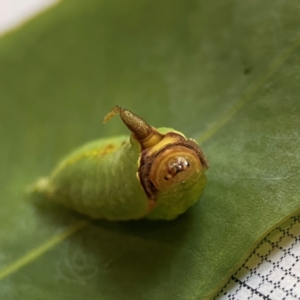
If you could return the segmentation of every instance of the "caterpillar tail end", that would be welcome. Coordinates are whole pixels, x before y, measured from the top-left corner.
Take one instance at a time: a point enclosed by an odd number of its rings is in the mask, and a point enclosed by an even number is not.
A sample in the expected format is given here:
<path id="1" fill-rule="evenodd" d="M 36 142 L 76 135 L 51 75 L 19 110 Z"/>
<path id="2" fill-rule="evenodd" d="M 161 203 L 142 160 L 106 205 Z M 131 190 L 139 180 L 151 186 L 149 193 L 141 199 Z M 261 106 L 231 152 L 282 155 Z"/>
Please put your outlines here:
<path id="1" fill-rule="evenodd" d="M 49 196 L 51 195 L 51 191 L 49 183 L 49 178 L 47 177 L 44 177 L 40 178 L 34 183 L 28 186 L 25 191 L 27 195 L 28 194 L 31 194 Z"/>

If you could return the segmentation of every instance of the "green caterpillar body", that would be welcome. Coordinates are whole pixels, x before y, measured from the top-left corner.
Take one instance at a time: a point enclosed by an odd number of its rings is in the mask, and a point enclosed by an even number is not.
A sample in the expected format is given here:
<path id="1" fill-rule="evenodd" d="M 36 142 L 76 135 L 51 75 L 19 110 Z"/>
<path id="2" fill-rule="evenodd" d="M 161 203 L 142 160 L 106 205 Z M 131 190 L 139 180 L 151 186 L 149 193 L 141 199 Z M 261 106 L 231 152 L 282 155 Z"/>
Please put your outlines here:
<path id="1" fill-rule="evenodd" d="M 190 175 L 188 180 L 183 180 L 166 188 L 157 189 L 149 178 L 154 178 L 156 170 L 152 171 L 152 161 L 157 157 L 165 158 L 161 147 L 166 148 L 172 151 L 174 138 L 189 141 L 186 143 L 193 143 L 181 134 L 170 128 L 155 129 L 155 139 L 158 135 L 163 137 L 159 143 L 155 143 L 154 147 L 145 147 L 133 134 L 130 138 L 126 136 L 104 139 L 92 142 L 80 148 L 64 159 L 53 172 L 50 176 L 45 179 L 38 181 L 35 190 L 45 195 L 50 199 L 95 219 L 120 220 L 129 220 L 145 218 L 152 219 L 173 219 L 183 212 L 197 201 L 202 193 L 206 184 L 205 167 L 195 174 Z M 168 184 L 173 178 L 174 168 L 172 164 L 171 175 L 164 176 L 164 181 Z M 165 166 L 162 172 L 167 172 Z"/>
<path id="2" fill-rule="evenodd" d="M 144 216 L 148 206 L 147 198 L 142 188 L 137 182 L 136 173 L 138 158 L 138 149 L 133 149 L 139 145 L 131 145 L 127 137 L 123 136 L 115 138 L 100 140 L 89 144 L 76 151 L 64 160 L 49 179 L 48 186 L 46 191 L 51 198 L 79 212 L 87 215 L 93 218 L 105 218 L 111 220 L 136 219 Z M 140 202 L 135 200 L 140 198 Z"/>

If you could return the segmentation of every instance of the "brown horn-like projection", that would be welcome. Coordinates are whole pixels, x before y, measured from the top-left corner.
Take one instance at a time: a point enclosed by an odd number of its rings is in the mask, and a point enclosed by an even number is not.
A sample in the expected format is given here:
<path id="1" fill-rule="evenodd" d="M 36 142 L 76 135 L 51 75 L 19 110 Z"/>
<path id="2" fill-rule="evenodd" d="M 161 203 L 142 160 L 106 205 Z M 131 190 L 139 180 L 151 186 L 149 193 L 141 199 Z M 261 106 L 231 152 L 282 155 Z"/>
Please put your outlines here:
<path id="1" fill-rule="evenodd" d="M 103 123 L 107 122 L 117 114 L 119 114 L 123 122 L 132 133 L 134 138 L 140 143 L 143 149 L 151 147 L 156 144 L 163 139 L 164 135 L 160 134 L 157 130 L 148 124 L 141 118 L 127 109 L 125 109 L 117 105 L 104 117 Z"/>

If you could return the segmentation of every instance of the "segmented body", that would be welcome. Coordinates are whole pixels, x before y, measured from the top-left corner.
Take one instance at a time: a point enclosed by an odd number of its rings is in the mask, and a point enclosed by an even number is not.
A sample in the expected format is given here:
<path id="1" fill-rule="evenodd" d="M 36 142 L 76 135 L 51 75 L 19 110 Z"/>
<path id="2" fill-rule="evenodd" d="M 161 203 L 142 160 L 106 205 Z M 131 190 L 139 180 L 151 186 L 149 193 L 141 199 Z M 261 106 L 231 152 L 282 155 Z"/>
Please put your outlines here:
<path id="1" fill-rule="evenodd" d="M 119 220 L 138 219 L 143 217 L 148 212 L 148 200 L 141 186 L 138 181 L 137 174 L 139 151 L 139 143 L 130 143 L 129 136 L 121 136 L 121 137 L 110 139 L 104 139 L 90 143 L 76 151 L 64 160 L 60 164 L 50 177 L 48 181 L 48 185 L 45 189 L 48 197 L 92 218 L 104 218 L 110 220 Z"/>

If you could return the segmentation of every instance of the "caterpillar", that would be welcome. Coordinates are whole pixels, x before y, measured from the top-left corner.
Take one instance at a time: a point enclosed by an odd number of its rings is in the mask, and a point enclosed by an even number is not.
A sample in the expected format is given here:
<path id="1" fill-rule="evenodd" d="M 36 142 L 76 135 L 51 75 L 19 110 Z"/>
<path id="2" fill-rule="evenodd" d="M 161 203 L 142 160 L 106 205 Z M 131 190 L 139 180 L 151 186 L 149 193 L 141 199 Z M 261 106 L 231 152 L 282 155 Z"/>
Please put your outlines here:
<path id="1" fill-rule="evenodd" d="M 62 204 L 80 213 L 95 219 L 105 219 L 113 221 L 143 219 L 159 219 L 172 220 L 181 214 L 198 201 L 206 185 L 206 179 L 205 172 L 209 166 L 204 154 L 196 141 L 186 138 L 182 133 L 170 128 L 155 128 L 149 125 L 140 117 L 129 110 L 116 105 L 104 118 L 105 123 L 118 114 L 123 122 L 131 132 L 130 137 L 122 136 L 111 138 L 100 139 L 89 143 L 76 150 L 59 163 L 50 176 L 38 180 L 33 190 L 52 200 Z"/>

